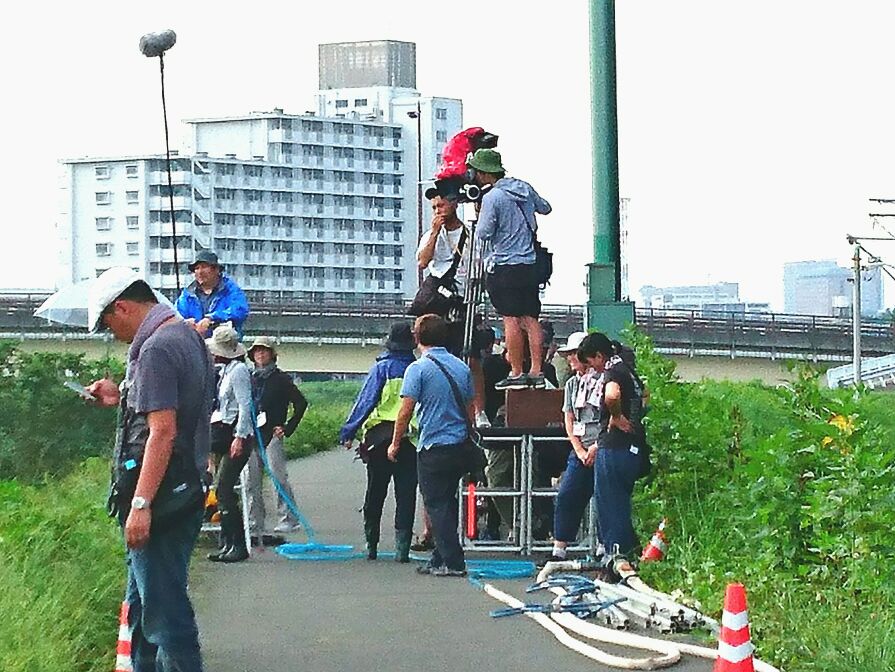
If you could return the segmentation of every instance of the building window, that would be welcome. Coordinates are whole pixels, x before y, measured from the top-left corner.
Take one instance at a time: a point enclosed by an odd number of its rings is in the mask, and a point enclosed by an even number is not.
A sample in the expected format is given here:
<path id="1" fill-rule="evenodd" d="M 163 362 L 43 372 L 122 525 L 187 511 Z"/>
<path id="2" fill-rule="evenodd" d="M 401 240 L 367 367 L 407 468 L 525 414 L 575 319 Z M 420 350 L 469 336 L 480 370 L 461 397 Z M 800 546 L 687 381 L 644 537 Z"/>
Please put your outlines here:
<path id="1" fill-rule="evenodd" d="M 228 164 L 218 164 L 218 173 L 221 175 L 235 175 L 235 164 Z"/>
<path id="2" fill-rule="evenodd" d="M 435 118 L 439 120 L 447 120 L 447 108 L 436 108 L 435 113 Z"/>
<path id="3" fill-rule="evenodd" d="M 138 176 L 138 166 L 135 164 L 128 164 L 125 168 L 127 178 L 133 178 Z"/>
<path id="4" fill-rule="evenodd" d="M 99 231 L 107 231 L 111 229 L 111 217 L 96 217 L 96 229 Z"/>
<path id="5" fill-rule="evenodd" d="M 97 256 L 110 256 L 111 252 L 112 244 L 110 243 L 97 243 L 95 247 Z"/>
<path id="6" fill-rule="evenodd" d="M 128 255 L 137 255 L 139 252 L 139 242 L 126 242 L 126 250 Z"/>
<path id="7" fill-rule="evenodd" d="M 127 228 L 133 230 L 139 228 L 139 216 L 126 216 L 126 222 Z"/>
<path id="8" fill-rule="evenodd" d="M 97 179 L 109 179 L 110 175 L 110 168 L 107 166 L 95 166 L 95 175 Z"/>
<path id="9" fill-rule="evenodd" d="M 110 192 L 96 192 L 95 195 L 97 205 L 106 205 L 110 204 L 111 200 L 111 196 Z"/>
<path id="10" fill-rule="evenodd" d="M 246 177 L 263 177 L 263 166 L 258 166 L 248 165 L 244 167 L 244 172 Z"/>
<path id="11" fill-rule="evenodd" d="M 139 191 L 126 191 L 126 202 L 129 204 L 137 204 L 139 201 Z"/>
<path id="12" fill-rule="evenodd" d="M 365 98 L 359 98 L 354 100 L 354 106 L 357 107 L 363 107 L 367 106 L 367 99 Z"/>
<path id="13" fill-rule="evenodd" d="M 346 99 L 337 99 L 335 103 L 335 106 L 337 109 L 342 108 L 347 108 L 348 106 L 348 100 Z"/>
<path id="14" fill-rule="evenodd" d="M 446 142 L 447 140 L 447 131 L 445 130 L 436 130 L 436 141 L 441 142 Z"/>

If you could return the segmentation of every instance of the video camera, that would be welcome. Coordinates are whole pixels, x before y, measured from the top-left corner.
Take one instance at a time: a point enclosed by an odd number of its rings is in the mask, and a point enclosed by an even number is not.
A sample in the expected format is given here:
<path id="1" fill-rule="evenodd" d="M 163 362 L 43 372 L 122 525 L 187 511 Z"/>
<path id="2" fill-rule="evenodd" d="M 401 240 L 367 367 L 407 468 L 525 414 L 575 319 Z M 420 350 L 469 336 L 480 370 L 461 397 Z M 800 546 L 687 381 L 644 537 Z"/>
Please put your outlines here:
<path id="1" fill-rule="evenodd" d="M 462 203 L 475 203 L 481 200 L 488 187 L 482 188 L 474 183 L 474 170 L 467 167 L 466 163 L 469 155 L 482 148 L 493 148 L 497 146 L 498 136 L 478 127 L 473 127 L 459 132 L 446 143 L 442 153 L 442 165 L 435 176 L 434 186 L 427 189 L 425 195 L 428 200 L 438 195 L 447 199 Z"/>

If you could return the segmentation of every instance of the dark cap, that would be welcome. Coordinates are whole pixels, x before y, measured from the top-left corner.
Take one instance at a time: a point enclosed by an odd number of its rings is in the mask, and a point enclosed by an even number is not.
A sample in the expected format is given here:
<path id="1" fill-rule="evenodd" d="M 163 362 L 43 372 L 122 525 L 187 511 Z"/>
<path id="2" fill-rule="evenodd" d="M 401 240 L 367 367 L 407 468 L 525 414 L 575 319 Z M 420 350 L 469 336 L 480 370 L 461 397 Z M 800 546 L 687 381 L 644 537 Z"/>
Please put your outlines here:
<path id="1" fill-rule="evenodd" d="M 203 263 L 222 268 L 222 266 L 219 262 L 218 257 L 215 253 L 209 250 L 201 250 L 196 255 L 193 262 L 187 268 L 192 272 L 198 264 Z"/>
<path id="2" fill-rule="evenodd" d="M 426 189 L 424 193 L 425 199 L 430 200 L 434 198 L 440 194 L 437 188 L 433 186 Z"/>
<path id="3" fill-rule="evenodd" d="M 386 349 L 393 351 L 412 351 L 416 346 L 413 336 L 411 323 L 407 322 L 398 322 L 391 325 L 390 331 L 385 343 Z"/>

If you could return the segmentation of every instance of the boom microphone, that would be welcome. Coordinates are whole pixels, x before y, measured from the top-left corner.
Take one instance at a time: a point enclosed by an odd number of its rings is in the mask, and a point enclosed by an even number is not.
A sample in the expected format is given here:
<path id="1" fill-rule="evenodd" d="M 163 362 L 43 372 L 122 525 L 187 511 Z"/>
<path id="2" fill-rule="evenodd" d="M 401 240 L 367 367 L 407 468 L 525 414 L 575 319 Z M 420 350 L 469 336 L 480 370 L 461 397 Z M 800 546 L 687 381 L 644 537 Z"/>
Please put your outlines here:
<path id="1" fill-rule="evenodd" d="M 166 51 L 173 47 L 176 42 L 176 35 L 174 31 L 169 29 L 164 31 L 146 34 L 140 38 L 139 45 L 140 50 L 146 57 L 155 57 L 160 56 Z"/>

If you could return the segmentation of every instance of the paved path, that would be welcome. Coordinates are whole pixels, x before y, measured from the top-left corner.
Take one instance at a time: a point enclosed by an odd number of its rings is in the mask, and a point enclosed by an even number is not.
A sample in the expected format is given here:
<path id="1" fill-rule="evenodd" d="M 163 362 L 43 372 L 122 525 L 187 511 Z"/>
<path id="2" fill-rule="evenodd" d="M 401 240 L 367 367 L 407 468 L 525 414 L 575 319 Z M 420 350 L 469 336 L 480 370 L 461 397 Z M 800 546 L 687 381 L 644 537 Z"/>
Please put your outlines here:
<path id="1" fill-rule="evenodd" d="M 465 579 L 421 577 L 415 573 L 413 564 L 400 566 L 390 559 L 370 562 L 363 559 L 331 562 L 292 561 L 266 550 L 244 563 L 229 566 L 198 560 L 197 585 L 194 597 L 208 672 L 339 672 L 358 670 L 397 672 L 425 670 L 485 670 L 489 672 L 519 672 L 525 670 L 599 671 L 606 669 L 565 648 L 539 625 L 524 617 L 493 619 L 487 613 L 501 604 L 471 586 Z M 350 454 L 335 451 L 291 463 L 290 471 L 302 510 L 311 520 L 321 542 L 362 545 L 361 506 L 365 475 L 363 464 L 352 462 Z M 711 671 L 710 661 L 685 661 L 672 668 L 678 672 Z M 521 598 L 526 581 L 504 581 L 499 587 Z M 391 504 L 384 515 L 383 545 L 391 549 Z"/>

